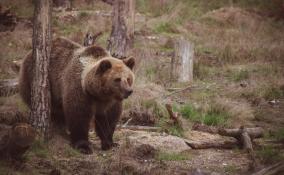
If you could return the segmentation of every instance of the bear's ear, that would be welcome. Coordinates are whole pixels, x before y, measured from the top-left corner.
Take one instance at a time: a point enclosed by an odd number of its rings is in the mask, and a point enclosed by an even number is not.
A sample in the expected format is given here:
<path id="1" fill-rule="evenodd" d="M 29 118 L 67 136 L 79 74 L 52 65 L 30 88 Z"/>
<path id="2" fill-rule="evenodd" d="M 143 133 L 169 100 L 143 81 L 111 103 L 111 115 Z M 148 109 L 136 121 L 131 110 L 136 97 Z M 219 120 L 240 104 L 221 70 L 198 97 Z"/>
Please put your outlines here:
<path id="1" fill-rule="evenodd" d="M 106 50 L 99 46 L 95 46 L 93 45 L 88 47 L 83 51 L 84 52 L 80 55 L 83 56 L 93 56 L 94 58 L 98 58 L 108 56 L 108 54 Z"/>
<path id="2" fill-rule="evenodd" d="M 110 61 L 108 60 L 104 60 L 100 62 L 99 65 L 98 70 L 97 68 L 96 74 L 102 74 L 112 67 L 112 65 Z"/>
<path id="3" fill-rule="evenodd" d="M 124 64 L 132 70 L 135 65 L 135 59 L 133 57 L 129 57 L 129 58 L 123 60 Z"/>

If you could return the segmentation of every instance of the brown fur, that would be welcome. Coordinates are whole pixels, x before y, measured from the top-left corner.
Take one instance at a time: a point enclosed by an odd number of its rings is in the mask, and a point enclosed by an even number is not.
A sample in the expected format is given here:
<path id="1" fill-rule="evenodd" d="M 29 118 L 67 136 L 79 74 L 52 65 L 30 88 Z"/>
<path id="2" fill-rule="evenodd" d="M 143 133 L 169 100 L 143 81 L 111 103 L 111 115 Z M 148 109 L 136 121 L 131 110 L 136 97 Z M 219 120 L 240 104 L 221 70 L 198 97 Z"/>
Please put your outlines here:
<path id="1" fill-rule="evenodd" d="M 132 92 L 132 87 L 134 76 L 131 70 L 134 65 L 134 59 L 130 58 L 123 61 L 109 56 L 105 50 L 97 46 L 92 46 L 84 48 L 66 39 L 59 38 L 53 41 L 53 46 L 50 61 L 50 77 L 52 108 L 52 119 L 57 121 L 66 122 L 70 132 L 71 142 L 75 147 L 86 153 L 91 153 L 88 140 L 89 123 L 94 115 L 96 133 L 102 141 L 102 149 L 109 149 L 114 145 L 112 137 L 117 122 L 122 112 L 122 100 L 128 97 Z M 20 83 L 20 92 L 25 102 L 30 105 L 31 82 L 33 74 L 32 54 L 29 54 L 25 59 L 21 70 Z"/>

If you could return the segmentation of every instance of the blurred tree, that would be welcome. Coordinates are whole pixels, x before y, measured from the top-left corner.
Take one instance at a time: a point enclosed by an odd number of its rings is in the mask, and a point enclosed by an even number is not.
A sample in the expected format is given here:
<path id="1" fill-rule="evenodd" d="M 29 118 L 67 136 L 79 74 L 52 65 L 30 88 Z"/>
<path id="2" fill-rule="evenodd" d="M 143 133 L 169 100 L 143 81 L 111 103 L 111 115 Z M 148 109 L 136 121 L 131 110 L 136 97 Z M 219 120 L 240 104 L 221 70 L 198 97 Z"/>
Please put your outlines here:
<path id="1" fill-rule="evenodd" d="M 133 48 L 134 36 L 134 28 L 135 6 L 135 0 L 115 0 L 117 1 L 113 1 L 112 22 L 112 29 L 111 34 L 107 48 L 110 51 L 111 55 L 115 56 L 118 58 L 122 58 L 130 55 L 131 53 L 131 49 Z"/>
<path id="2" fill-rule="evenodd" d="M 71 1 L 69 0 L 53 0 L 53 3 L 54 7 L 60 7 L 67 8 L 71 8 Z"/>

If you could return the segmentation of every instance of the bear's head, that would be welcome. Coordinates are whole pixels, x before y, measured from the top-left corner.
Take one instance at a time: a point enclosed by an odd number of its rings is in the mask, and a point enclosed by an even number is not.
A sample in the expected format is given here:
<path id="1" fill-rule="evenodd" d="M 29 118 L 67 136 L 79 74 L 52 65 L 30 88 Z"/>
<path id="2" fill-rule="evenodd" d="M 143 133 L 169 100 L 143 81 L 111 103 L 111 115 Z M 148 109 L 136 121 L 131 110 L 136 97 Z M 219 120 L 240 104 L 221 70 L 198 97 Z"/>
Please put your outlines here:
<path id="1" fill-rule="evenodd" d="M 134 75 L 132 70 L 135 64 L 135 61 L 133 57 L 127 58 L 122 60 L 115 58 L 111 56 L 103 49 L 96 46 L 91 46 L 94 50 L 98 50 L 87 57 L 81 57 L 87 60 L 83 69 L 82 78 L 82 82 L 83 90 L 88 94 L 95 98 L 102 100 L 108 100 L 115 99 L 120 101 L 128 97 L 132 94 L 133 90 Z"/>

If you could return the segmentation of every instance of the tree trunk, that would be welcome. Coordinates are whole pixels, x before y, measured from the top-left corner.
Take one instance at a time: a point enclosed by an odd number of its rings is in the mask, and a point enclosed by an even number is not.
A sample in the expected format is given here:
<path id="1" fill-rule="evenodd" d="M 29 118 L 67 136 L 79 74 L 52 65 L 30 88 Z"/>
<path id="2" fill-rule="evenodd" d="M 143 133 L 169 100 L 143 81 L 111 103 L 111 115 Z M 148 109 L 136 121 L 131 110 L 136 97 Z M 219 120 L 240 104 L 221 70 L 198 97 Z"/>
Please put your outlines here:
<path id="1" fill-rule="evenodd" d="M 110 51 L 111 55 L 112 55 L 118 58 L 123 58 L 129 56 L 133 47 L 134 37 L 134 28 L 135 6 L 135 0 L 117 0 L 113 2 L 112 23 L 112 29 L 111 34 L 107 48 Z"/>
<path id="2" fill-rule="evenodd" d="M 47 141 L 49 136 L 50 114 L 50 96 L 49 77 L 48 77 L 50 57 L 51 43 L 51 14 L 52 0 L 39 0 L 35 2 L 34 20 L 33 31 L 33 72 L 33 77 L 31 95 L 31 112 L 30 121 L 32 125 L 39 130 L 40 130 L 44 137 L 44 140 Z"/>

